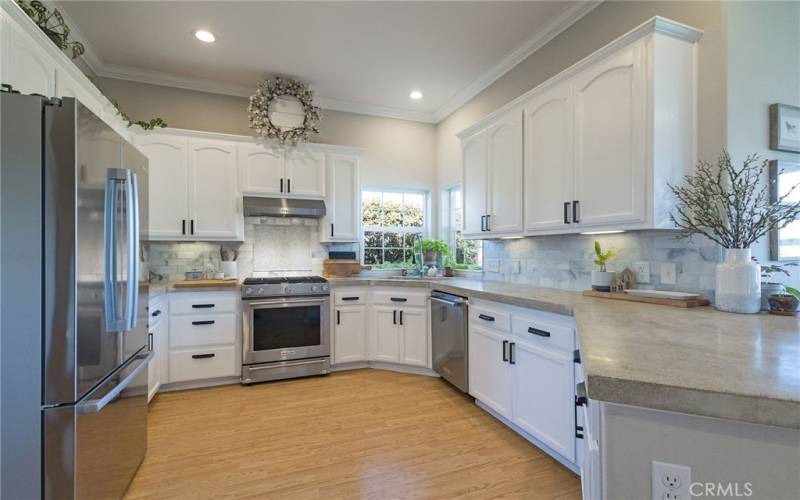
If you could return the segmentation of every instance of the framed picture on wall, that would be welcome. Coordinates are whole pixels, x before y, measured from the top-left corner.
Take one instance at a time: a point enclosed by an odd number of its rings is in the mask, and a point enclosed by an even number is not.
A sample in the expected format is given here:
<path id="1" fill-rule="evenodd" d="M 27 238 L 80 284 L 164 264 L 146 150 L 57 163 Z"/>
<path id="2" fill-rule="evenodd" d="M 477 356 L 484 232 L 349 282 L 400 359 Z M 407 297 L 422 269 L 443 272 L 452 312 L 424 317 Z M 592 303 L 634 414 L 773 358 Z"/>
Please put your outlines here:
<path id="1" fill-rule="evenodd" d="M 770 242 L 770 260 L 777 261 L 791 261 L 800 260 L 800 218 L 783 228 L 771 231 L 769 236 Z M 772 160 L 769 164 L 770 188 L 770 198 L 773 203 L 790 191 L 792 187 L 800 183 L 800 162 Z M 784 201 L 788 202 L 795 202 L 800 200 L 800 190 L 795 190 L 791 197 Z"/>
<path id="2" fill-rule="evenodd" d="M 800 153 L 800 107 L 775 103 L 770 106 L 770 149 L 774 150 Z"/>

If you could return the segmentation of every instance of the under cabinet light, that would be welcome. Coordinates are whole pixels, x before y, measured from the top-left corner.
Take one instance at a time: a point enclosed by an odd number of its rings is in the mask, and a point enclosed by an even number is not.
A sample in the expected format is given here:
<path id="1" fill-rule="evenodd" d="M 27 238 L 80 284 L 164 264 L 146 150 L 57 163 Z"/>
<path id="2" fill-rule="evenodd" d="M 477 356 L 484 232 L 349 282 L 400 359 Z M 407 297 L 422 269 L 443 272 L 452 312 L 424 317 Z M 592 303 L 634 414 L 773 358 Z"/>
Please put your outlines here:
<path id="1" fill-rule="evenodd" d="M 581 232 L 578 234 L 585 235 L 594 235 L 615 234 L 623 233 L 626 231 L 624 230 L 605 230 L 601 231 L 591 231 Z"/>

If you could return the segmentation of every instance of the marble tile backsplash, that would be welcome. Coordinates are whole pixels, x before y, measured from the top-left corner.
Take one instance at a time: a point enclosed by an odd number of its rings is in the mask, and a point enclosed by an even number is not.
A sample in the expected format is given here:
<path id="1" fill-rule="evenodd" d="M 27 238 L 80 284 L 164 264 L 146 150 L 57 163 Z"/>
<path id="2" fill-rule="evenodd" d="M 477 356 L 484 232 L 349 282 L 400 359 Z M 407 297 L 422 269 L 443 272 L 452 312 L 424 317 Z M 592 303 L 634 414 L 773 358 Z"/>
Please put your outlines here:
<path id="1" fill-rule="evenodd" d="M 609 270 L 621 271 L 628 267 L 634 270 L 636 262 L 648 262 L 651 274 L 649 283 L 641 283 L 640 287 L 656 287 L 660 289 L 702 293 L 713 300 L 715 283 L 715 266 L 721 258 L 721 252 L 718 246 L 705 238 L 695 238 L 691 241 L 677 240 L 675 231 L 639 231 L 616 234 L 602 235 L 565 235 L 547 236 L 510 240 L 488 240 L 484 242 L 484 279 L 505 281 L 551 287 L 578 290 L 590 289 L 591 271 L 595 269 L 593 243 L 596 239 L 605 248 L 617 249 L 617 256 L 608 266 Z M 660 270 L 662 263 L 674 263 L 676 267 L 676 285 L 661 284 Z M 517 264 L 519 260 L 519 273 L 515 272 Z"/>
<path id="2" fill-rule="evenodd" d="M 247 217 L 245 221 L 245 241 L 241 243 L 185 242 L 154 242 L 149 245 L 149 269 L 171 281 L 184 279 L 184 273 L 188 271 L 205 271 L 210 276 L 220 268 L 220 248 L 238 251 L 237 268 L 239 279 L 251 276 L 292 275 L 307 275 L 316 272 L 314 262 L 327 258 L 329 250 L 358 251 L 358 244 L 319 244 L 319 221 L 315 219 L 291 218 Z"/>

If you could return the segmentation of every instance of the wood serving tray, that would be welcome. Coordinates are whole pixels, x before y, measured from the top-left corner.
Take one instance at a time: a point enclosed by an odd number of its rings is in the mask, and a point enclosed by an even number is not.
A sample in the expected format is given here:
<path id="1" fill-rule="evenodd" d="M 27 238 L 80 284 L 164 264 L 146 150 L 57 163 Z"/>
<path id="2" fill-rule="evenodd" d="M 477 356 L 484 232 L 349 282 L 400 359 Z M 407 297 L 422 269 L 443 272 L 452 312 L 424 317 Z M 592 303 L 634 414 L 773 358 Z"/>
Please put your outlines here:
<path id="1" fill-rule="evenodd" d="M 700 297 L 689 299 L 670 299 L 630 295 L 625 293 L 615 292 L 603 292 L 591 290 L 584 290 L 581 295 L 592 297 L 603 298 L 635 302 L 663 305 L 674 307 L 689 308 L 709 305 L 710 303 L 707 299 Z"/>
<path id="2" fill-rule="evenodd" d="M 172 287 L 179 288 L 187 288 L 210 287 L 234 287 L 238 285 L 238 279 L 233 278 L 229 279 L 211 279 L 189 280 L 185 280 L 174 283 Z"/>

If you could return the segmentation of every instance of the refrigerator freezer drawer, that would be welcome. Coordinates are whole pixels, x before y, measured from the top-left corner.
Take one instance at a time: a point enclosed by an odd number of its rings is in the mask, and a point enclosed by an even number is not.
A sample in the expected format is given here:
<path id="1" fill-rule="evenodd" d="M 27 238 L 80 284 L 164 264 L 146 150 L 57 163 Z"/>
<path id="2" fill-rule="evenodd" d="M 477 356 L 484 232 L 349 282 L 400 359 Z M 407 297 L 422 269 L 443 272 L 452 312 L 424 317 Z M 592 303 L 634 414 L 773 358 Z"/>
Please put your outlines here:
<path id="1" fill-rule="evenodd" d="M 75 405 L 44 409 L 44 497 L 48 499 L 105 499 L 122 497 L 145 455 L 147 442 L 147 366 L 152 358 L 152 353 L 143 350 L 97 388 Z"/>

